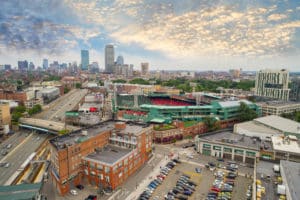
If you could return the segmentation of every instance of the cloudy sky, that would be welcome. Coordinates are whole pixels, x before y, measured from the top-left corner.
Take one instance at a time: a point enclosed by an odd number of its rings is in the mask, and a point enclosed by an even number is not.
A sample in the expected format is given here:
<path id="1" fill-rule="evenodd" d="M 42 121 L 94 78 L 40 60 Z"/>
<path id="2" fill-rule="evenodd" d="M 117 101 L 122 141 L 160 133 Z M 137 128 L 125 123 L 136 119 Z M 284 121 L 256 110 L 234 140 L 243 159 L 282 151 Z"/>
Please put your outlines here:
<path id="1" fill-rule="evenodd" d="M 300 0 L 295 0 L 139 0 L 1 0 L 0 25 L 0 64 L 11 63 L 14 67 L 19 59 L 27 59 L 40 66 L 43 58 L 49 58 L 50 62 L 57 60 L 61 62 L 69 62 L 76 61 L 80 64 L 80 49 L 90 49 L 90 61 L 97 61 L 103 69 L 104 62 L 103 55 L 105 45 L 111 43 L 116 47 L 116 55 L 123 55 L 126 63 L 132 63 L 139 68 L 140 62 L 149 61 L 151 70 L 162 69 L 215 70 L 226 70 L 232 68 L 242 68 L 248 70 L 253 70 L 265 68 L 286 68 L 292 71 L 300 71 Z"/>

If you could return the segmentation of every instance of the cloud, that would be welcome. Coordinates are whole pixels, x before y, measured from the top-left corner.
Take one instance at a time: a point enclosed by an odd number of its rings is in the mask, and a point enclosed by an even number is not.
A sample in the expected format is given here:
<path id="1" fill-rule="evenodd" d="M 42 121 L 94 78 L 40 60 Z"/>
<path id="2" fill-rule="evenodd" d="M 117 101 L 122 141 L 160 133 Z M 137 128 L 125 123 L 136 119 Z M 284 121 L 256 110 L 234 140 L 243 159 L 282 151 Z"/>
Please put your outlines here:
<path id="1" fill-rule="evenodd" d="M 272 14 L 268 16 L 268 20 L 271 21 L 278 21 L 288 18 L 288 16 L 283 14 Z"/>

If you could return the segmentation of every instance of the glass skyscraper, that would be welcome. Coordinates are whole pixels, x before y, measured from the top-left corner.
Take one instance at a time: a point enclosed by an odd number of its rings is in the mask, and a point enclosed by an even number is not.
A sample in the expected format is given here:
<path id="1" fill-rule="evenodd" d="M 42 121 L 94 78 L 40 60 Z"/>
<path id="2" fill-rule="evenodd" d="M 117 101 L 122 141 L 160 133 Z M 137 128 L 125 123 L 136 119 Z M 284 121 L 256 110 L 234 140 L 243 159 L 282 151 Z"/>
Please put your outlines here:
<path id="1" fill-rule="evenodd" d="M 81 70 L 88 70 L 89 62 L 89 51 L 87 50 L 81 50 Z"/>

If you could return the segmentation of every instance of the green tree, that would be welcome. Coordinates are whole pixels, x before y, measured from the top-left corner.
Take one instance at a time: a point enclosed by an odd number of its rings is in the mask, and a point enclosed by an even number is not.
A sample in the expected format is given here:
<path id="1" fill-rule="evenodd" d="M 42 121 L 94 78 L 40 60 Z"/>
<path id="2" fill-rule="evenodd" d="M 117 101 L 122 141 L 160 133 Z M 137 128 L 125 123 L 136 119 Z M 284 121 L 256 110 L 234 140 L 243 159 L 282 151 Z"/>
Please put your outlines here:
<path id="1" fill-rule="evenodd" d="M 217 124 L 217 120 L 213 118 L 209 117 L 205 117 L 203 120 L 204 123 L 208 129 L 208 131 L 212 131 L 216 130 L 220 128 L 218 122 Z"/>
<path id="2" fill-rule="evenodd" d="M 26 107 L 21 105 L 20 105 L 15 108 L 14 109 L 15 112 L 24 113 L 26 111 Z"/>
<path id="3" fill-rule="evenodd" d="M 22 113 L 21 112 L 13 111 L 12 114 L 12 121 L 14 122 L 18 122 L 21 117 L 22 117 Z"/>
<path id="4" fill-rule="evenodd" d="M 104 82 L 101 80 L 99 80 L 99 84 L 100 86 L 104 86 Z"/>
<path id="5" fill-rule="evenodd" d="M 68 87 L 64 87 L 64 94 L 68 93 L 70 90 Z"/>
<path id="6" fill-rule="evenodd" d="M 77 88 L 81 88 L 82 84 L 81 86 L 81 83 L 76 83 L 75 86 Z"/>
<path id="7" fill-rule="evenodd" d="M 126 83 L 128 81 L 121 79 L 117 79 L 112 81 L 114 83 Z"/>
<path id="8" fill-rule="evenodd" d="M 130 81 L 129 82 L 129 83 L 134 84 L 149 85 L 150 84 L 149 81 L 146 80 L 141 78 L 137 78 L 135 79 L 134 79 Z"/>
<path id="9" fill-rule="evenodd" d="M 246 103 L 242 102 L 241 101 L 240 106 L 238 110 L 238 118 L 241 122 L 245 121 L 249 121 L 255 119 L 253 118 L 257 118 L 257 113 L 253 110 L 250 108 L 249 107 Z"/>

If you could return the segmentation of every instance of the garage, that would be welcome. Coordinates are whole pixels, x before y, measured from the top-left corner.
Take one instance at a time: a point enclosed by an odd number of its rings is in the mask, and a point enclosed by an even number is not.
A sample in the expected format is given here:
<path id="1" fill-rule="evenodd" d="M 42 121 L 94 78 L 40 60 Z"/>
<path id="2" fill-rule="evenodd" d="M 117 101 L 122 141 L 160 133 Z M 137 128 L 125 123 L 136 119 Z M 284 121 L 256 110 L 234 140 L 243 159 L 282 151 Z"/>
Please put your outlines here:
<path id="1" fill-rule="evenodd" d="M 243 156 L 237 155 L 235 155 L 234 158 L 235 161 L 243 162 Z"/>
<path id="2" fill-rule="evenodd" d="M 223 153 L 223 158 L 228 159 L 230 159 L 231 161 L 232 155 L 233 154 L 227 153 Z"/>
<path id="3" fill-rule="evenodd" d="M 255 160 L 255 158 L 246 157 L 245 162 L 250 164 L 254 164 Z"/>

